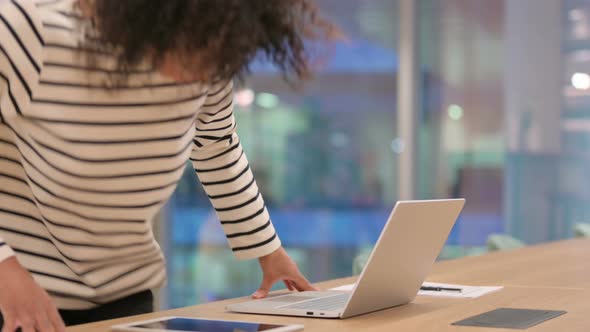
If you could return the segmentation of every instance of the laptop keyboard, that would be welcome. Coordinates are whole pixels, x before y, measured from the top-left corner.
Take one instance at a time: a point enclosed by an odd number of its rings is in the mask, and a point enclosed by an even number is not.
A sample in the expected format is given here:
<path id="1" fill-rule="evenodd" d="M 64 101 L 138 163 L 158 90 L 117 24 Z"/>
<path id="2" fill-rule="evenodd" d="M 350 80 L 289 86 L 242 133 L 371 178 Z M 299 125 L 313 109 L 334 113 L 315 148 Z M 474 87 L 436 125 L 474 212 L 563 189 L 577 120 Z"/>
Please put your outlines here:
<path id="1" fill-rule="evenodd" d="M 311 300 L 300 303 L 293 304 L 281 307 L 283 308 L 290 309 L 320 310 L 327 311 L 339 309 L 344 307 L 349 298 L 350 294 L 341 294 L 337 295 L 321 298 Z"/>

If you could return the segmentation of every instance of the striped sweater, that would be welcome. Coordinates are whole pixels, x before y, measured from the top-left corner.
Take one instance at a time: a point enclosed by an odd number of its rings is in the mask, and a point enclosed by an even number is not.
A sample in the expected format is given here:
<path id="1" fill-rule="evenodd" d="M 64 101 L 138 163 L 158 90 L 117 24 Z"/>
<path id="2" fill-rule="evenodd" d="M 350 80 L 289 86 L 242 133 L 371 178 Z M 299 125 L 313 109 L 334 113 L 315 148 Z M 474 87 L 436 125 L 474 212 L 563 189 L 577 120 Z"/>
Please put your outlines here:
<path id="1" fill-rule="evenodd" d="M 129 79 L 115 89 L 108 87 L 117 68 L 113 55 L 80 42 L 80 17 L 73 8 L 74 0 L 0 0 L 0 261 L 16 255 L 19 261 L 48 292 L 60 309 L 87 309 L 144 290 L 161 286 L 165 279 L 164 258 L 153 235 L 150 221 L 174 191 L 187 162 L 191 162 L 217 213 L 230 246 L 238 259 L 249 259 L 268 254 L 281 246 L 237 136 L 232 104 L 232 83 L 177 83 L 148 68 L 138 67 L 129 73 Z"/>

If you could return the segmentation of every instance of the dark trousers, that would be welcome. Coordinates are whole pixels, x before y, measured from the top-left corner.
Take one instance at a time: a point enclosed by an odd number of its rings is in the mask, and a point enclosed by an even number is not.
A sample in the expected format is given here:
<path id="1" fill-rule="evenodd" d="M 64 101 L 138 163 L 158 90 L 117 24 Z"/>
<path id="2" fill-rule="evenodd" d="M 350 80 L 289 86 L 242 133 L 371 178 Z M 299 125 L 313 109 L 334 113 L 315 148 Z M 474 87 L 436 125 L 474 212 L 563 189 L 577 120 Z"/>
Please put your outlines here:
<path id="1" fill-rule="evenodd" d="M 153 312 L 153 296 L 152 292 L 148 290 L 124 298 L 92 309 L 84 310 L 60 310 L 59 312 L 66 326 L 82 324 L 111 319 Z M 3 325 L 3 320 L 0 313 L 0 330 Z"/>

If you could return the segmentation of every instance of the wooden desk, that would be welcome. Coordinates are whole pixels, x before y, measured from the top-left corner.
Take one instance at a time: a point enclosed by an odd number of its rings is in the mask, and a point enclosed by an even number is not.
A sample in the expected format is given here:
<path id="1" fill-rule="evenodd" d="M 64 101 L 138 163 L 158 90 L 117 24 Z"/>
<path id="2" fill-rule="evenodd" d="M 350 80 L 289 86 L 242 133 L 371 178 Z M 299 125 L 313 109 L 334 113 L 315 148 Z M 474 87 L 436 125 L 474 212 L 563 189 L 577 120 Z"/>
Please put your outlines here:
<path id="1" fill-rule="evenodd" d="M 244 300 L 237 299 L 178 309 L 141 316 L 72 327 L 67 330 L 73 332 L 107 332 L 112 325 L 137 320 L 173 315 L 191 317 L 205 317 L 215 319 L 227 319 L 271 323 L 295 323 L 305 325 L 305 331 L 408 331 L 464 331 L 469 328 L 452 326 L 453 322 L 500 307 L 552 309 L 557 310 L 567 310 L 568 314 L 526 330 L 531 332 L 542 331 L 587 331 L 590 324 L 588 313 L 590 309 L 590 291 L 570 289 L 509 287 L 497 292 L 475 299 L 459 299 L 419 297 L 411 304 L 342 320 L 269 316 L 259 316 L 225 313 L 224 309 L 227 304 Z M 487 332 L 502 331 L 497 329 L 484 329 L 478 328 L 473 331 Z"/>
<path id="2" fill-rule="evenodd" d="M 515 250 L 492 253 L 480 256 L 440 262 L 435 265 L 428 280 L 442 282 L 479 285 L 493 285 L 539 287 L 581 288 L 590 289 L 590 239 L 574 239 L 569 240 L 527 247 Z"/>
<path id="3" fill-rule="evenodd" d="M 475 299 L 457 299 L 426 297 L 419 297 L 411 304 L 343 320 L 243 315 L 224 312 L 225 305 L 245 299 L 235 299 L 128 318 L 72 327 L 67 330 L 73 332 L 107 332 L 112 325 L 131 321 L 172 315 L 192 317 L 201 317 L 275 323 L 297 323 L 306 325 L 305 331 L 465 331 L 471 328 L 451 326 L 452 322 L 500 307 L 565 310 L 568 314 L 539 325 L 526 331 L 587 331 L 590 324 L 590 263 L 590 240 L 571 240 L 512 251 L 437 263 L 429 280 L 457 283 L 476 284 L 502 284 L 510 286 L 498 292 Z M 318 284 L 323 289 L 354 282 L 356 278 L 347 278 Z M 499 332 L 504 330 L 478 328 L 473 331 Z"/>

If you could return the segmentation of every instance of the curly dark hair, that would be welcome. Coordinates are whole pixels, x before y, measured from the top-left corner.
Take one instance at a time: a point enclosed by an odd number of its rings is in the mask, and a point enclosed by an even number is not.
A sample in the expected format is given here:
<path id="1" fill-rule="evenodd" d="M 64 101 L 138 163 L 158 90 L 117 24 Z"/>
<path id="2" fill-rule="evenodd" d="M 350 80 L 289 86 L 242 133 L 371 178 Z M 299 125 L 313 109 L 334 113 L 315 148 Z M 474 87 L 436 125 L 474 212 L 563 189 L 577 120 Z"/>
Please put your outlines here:
<path id="1" fill-rule="evenodd" d="M 204 65 L 211 73 L 212 78 L 221 79 L 241 78 L 250 72 L 250 64 L 259 55 L 280 69 L 286 79 L 292 81 L 308 78 L 311 72 L 308 41 L 321 42 L 330 39 L 336 32 L 335 27 L 319 16 L 318 10 L 311 0 L 95 0 L 90 3 L 99 43 L 118 52 L 120 69 L 132 68 L 147 59 L 155 67 L 159 66 L 168 52 L 179 52 L 189 55 L 198 54 L 202 66 L 193 70 L 202 70 Z"/>

